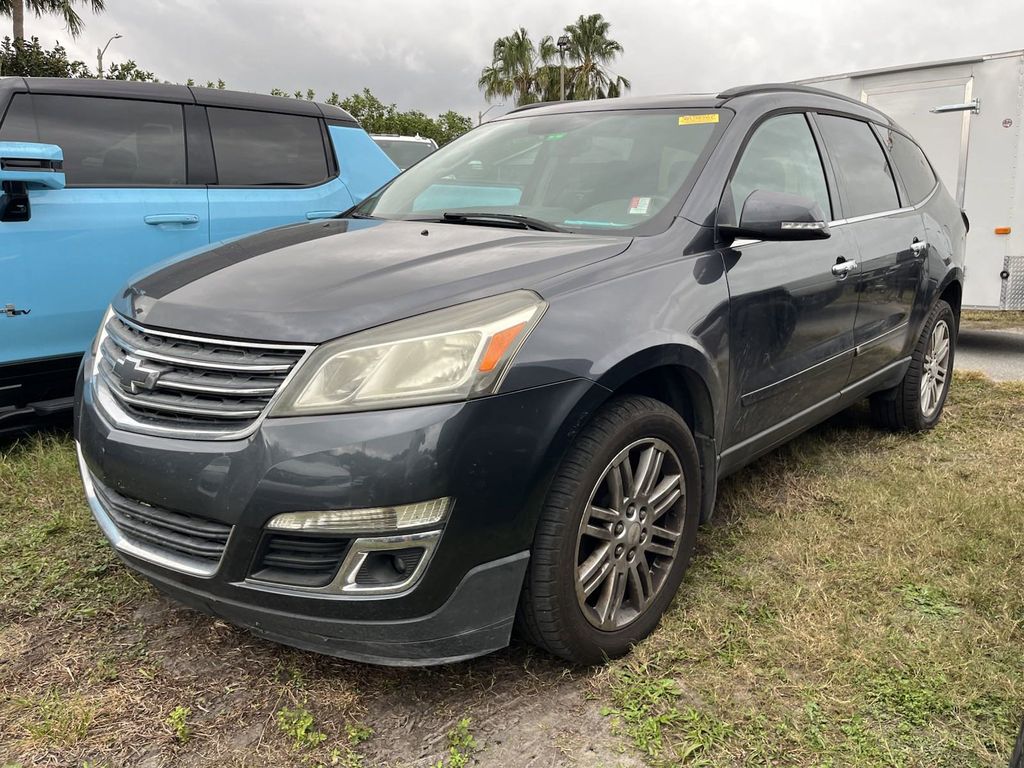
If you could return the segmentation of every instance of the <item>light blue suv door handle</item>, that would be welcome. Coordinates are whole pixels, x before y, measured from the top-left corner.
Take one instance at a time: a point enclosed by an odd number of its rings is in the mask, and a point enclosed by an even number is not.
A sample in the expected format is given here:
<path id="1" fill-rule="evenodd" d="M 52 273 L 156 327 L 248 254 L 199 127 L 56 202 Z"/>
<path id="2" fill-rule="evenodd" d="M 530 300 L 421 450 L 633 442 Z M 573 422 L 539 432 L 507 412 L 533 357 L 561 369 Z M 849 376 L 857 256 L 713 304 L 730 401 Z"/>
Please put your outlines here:
<path id="1" fill-rule="evenodd" d="M 338 216 L 344 211 L 336 210 L 326 210 L 322 211 L 311 211 L 306 213 L 306 220 L 313 220 L 333 218 Z"/>
<path id="2" fill-rule="evenodd" d="M 199 216 L 194 214 L 153 214 L 144 216 L 145 223 L 149 225 L 177 224 L 186 225 L 198 224 L 199 220 Z"/>

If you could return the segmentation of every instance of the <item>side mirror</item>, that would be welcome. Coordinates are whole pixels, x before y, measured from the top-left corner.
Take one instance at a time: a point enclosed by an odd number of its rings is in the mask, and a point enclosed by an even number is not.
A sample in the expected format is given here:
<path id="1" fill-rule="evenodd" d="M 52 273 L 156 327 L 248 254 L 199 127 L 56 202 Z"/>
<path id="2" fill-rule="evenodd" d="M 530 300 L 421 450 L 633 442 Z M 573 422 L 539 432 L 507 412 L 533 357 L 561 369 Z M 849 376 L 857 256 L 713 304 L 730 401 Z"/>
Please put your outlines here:
<path id="1" fill-rule="evenodd" d="M 829 238 L 830 233 L 826 217 L 816 202 L 800 196 L 766 190 L 756 189 L 744 201 L 738 225 L 727 222 L 735 219 L 731 211 L 718 226 L 723 237 L 778 241 L 812 240 Z M 732 208 L 731 195 L 727 191 L 723 205 Z"/>
<path id="2" fill-rule="evenodd" d="M 11 184 L 22 184 L 29 188 L 39 188 L 56 190 L 63 189 L 66 183 L 63 171 L 63 152 L 59 146 L 49 144 L 18 142 L 0 142 L 0 180 L 6 190 Z"/>

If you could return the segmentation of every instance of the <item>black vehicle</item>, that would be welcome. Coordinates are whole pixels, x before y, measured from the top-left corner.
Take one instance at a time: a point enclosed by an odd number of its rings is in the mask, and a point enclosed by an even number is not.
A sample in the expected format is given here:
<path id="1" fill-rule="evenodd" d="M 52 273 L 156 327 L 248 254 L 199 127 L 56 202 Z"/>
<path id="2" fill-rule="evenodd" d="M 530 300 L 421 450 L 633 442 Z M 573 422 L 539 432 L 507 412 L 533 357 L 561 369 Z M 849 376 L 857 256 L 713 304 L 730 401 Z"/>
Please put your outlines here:
<path id="1" fill-rule="evenodd" d="M 699 523 L 712 516 L 718 479 L 866 396 L 884 427 L 925 431 L 939 420 L 950 382 L 960 307 L 966 220 L 911 137 L 873 108 L 813 89 L 768 84 L 700 97 L 634 98 L 525 108 L 477 129 L 426 158 L 338 220 L 285 227 L 225 245 L 135 280 L 115 301 L 82 368 L 76 416 L 83 479 L 96 520 L 126 563 L 178 600 L 280 642 L 354 659 L 393 664 L 430 664 L 472 657 L 507 645 L 514 623 L 530 640 L 571 661 L 590 663 L 622 654 L 653 630 L 683 579 Z"/>

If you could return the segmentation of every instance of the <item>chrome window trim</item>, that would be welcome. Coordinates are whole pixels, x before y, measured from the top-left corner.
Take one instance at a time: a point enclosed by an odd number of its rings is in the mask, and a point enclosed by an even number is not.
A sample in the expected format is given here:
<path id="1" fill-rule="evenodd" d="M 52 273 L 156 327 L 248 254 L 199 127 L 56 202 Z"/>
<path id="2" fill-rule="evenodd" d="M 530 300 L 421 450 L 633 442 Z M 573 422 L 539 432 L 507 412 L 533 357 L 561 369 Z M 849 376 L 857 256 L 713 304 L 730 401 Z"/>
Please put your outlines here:
<path id="1" fill-rule="evenodd" d="M 903 213 L 908 213 L 915 210 L 917 206 L 908 206 L 896 209 L 892 209 L 884 211 L 836 220 L 829 223 L 829 228 L 850 224 L 858 223 L 875 219 Z"/>
<path id="2" fill-rule="evenodd" d="M 197 565 L 195 561 L 135 543 L 125 536 L 116 525 L 98 498 L 90 470 L 85 462 L 80 443 L 76 440 L 75 445 L 78 462 L 88 504 L 93 515 L 102 532 L 116 551 L 167 569 L 206 579 L 213 577 L 219 570 L 225 555 L 231 546 L 235 535 L 236 526 L 232 526 L 225 546 L 217 562 L 208 566 Z"/>
<path id="3" fill-rule="evenodd" d="M 250 576 L 237 585 L 263 592 L 345 600 L 375 599 L 384 596 L 403 596 L 414 589 L 431 561 L 441 536 L 441 530 L 407 534 L 353 538 L 336 575 L 329 584 L 319 587 L 305 587 L 261 580 Z M 356 576 L 370 553 L 406 548 L 411 546 L 420 546 L 425 550 L 413 572 L 403 581 L 383 586 L 360 585 L 355 582 Z"/>
<path id="4" fill-rule="evenodd" d="M 829 229 L 848 224 L 853 224 L 878 218 L 920 210 L 923 206 L 927 204 L 938 191 L 940 184 L 937 180 L 930 193 L 918 203 L 914 205 L 855 217 L 833 220 L 828 223 Z M 763 240 L 737 238 L 729 247 L 744 247 L 763 242 Z"/>
<path id="5" fill-rule="evenodd" d="M 309 357 L 316 345 L 308 345 L 250 342 L 243 340 L 232 340 L 170 332 L 140 326 L 119 313 L 113 313 L 116 317 L 141 332 L 187 341 L 254 349 L 301 351 L 302 355 L 297 360 L 259 416 L 243 428 L 234 430 L 201 427 L 194 425 L 182 427 L 151 423 L 136 418 L 121 407 L 117 397 L 99 375 L 90 375 L 86 382 L 96 399 L 98 413 L 109 426 L 125 431 L 153 436 L 197 440 L 226 441 L 239 440 L 249 437 L 261 427 L 286 388 Z M 101 328 L 100 333 L 106 335 L 105 328 Z M 91 366 L 86 369 L 88 375 L 91 370 Z"/>

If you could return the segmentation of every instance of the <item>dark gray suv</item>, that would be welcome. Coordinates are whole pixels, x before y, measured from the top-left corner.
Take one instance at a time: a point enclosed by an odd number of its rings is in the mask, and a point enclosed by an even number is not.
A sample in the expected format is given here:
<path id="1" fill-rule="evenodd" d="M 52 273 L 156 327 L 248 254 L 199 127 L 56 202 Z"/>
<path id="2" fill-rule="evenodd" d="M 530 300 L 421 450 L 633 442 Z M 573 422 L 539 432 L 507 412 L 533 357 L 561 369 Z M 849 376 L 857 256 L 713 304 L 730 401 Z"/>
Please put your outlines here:
<path id="1" fill-rule="evenodd" d="M 883 114 L 863 104 L 807 88 L 768 84 L 701 96 L 620 99 L 524 108 L 471 132 L 428 157 L 339 219 L 285 227 L 227 244 L 137 279 L 116 297 L 80 373 L 76 427 L 84 482 L 95 519 L 125 562 L 174 598 L 280 642 L 355 659 L 394 664 L 429 664 L 468 658 L 505 646 L 515 625 L 532 641 L 571 661 L 590 663 L 625 653 L 654 628 L 683 579 L 699 524 L 712 516 L 718 479 L 866 396 L 881 424 L 891 429 L 926 430 L 939 420 L 950 382 L 960 308 L 967 223 L 915 142 Z"/>

